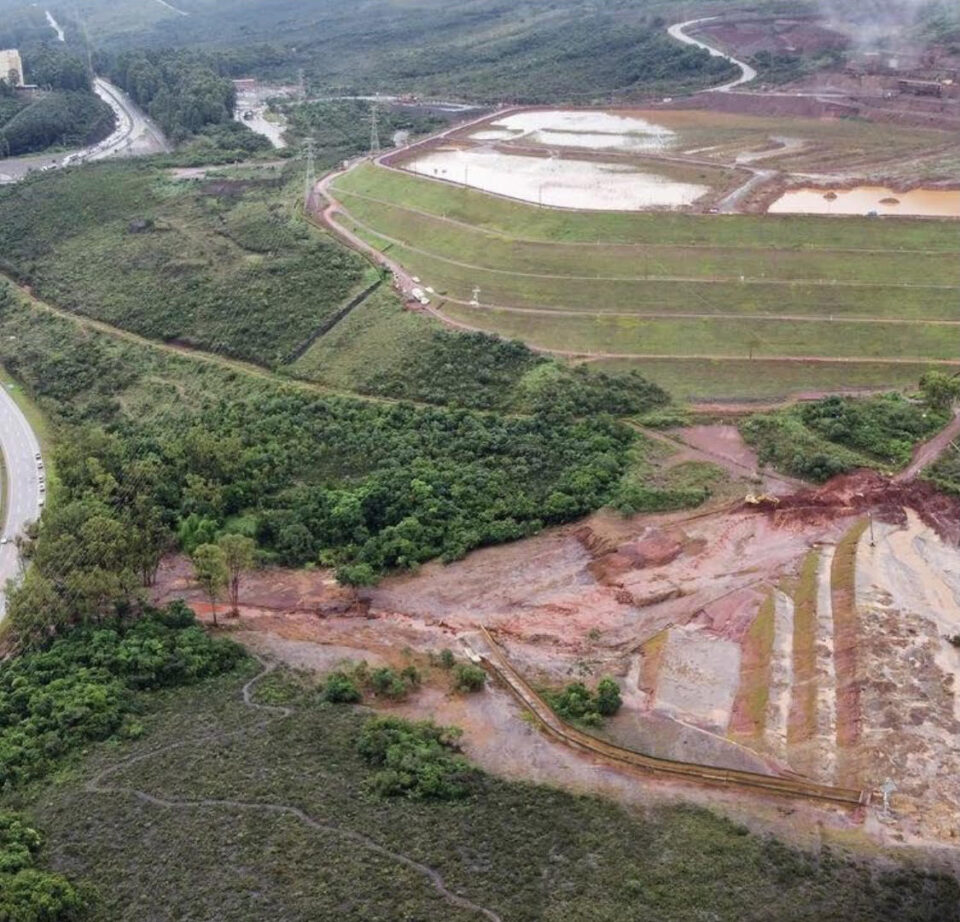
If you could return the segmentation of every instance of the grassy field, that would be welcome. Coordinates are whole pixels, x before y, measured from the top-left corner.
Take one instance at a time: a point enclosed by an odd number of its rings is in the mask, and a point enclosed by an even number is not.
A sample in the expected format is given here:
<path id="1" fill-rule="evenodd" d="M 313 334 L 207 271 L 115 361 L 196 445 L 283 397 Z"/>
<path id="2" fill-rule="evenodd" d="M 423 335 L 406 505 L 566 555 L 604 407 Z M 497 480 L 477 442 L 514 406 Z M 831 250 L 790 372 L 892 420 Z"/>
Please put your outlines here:
<path id="1" fill-rule="evenodd" d="M 533 207 L 366 164 L 336 181 L 337 194 L 349 212 L 343 223 L 436 288 L 444 313 L 468 326 L 520 339 L 542 349 L 584 354 L 692 357 L 698 363 L 693 375 L 640 365 L 645 373 L 684 396 L 761 398 L 787 395 L 795 391 L 845 387 L 895 387 L 915 382 L 925 363 L 956 362 L 957 291 L 960 286 L 960 242 L 937 221 L 658 214 L 571 213 Z M 777 359 L 844 359 L 826 367 Z M 469 306 L 475 286 L 480 288 L 480 308 Z M 756 375 L 761 368 L 776 377 Z"/>
<path id="2" fill-rule="evenodd" d="M 628 316 L 588 315 L 541 315 L 448 303 L 442 308 L 445 314 L 466 324 L 521 340 L 545 349 L 588 353 L 674 355 L 726 358 L 772 357 L 795 356 L 868 359 L 889 358 L 892 352 L 907 359 L 957 361 L 956 336 L 937 326 L 839 321 L 821 324 L 801 321 L 745 320 L 719 317 L 706 319 L 642 319 Z"/>
<path id="3" fill-rule="evenodd" d="M 46 864 L 96 889 L 91 922 L 174 919 L 337 919 L 346 922 L 465 922 L 481 918 L 479 911 L 452 906 L 407 859 L 435 869 L 450 890 L 510 922 L 691 922 L 708 917 L 719 922 L 762 922 L 775 904 L 780 922 L 844 918 L 856 922 L 926 922 L 946 918 L 958 896 L 955 880 L 912 870 L 907 859 L 860 864 L 826 846 L 809 854 L 760 836 L 700 809 L 667 806 L 631 811 L 604 800 L 480 775 L 466 800 L 438 802 L 376 797 L 367 786 L 372 770 L 357 753 L 356 740 L 366 714 L 363 708 L 327 705 L 278 677 L 261 688 L 261 698 L 295 708 L 288 718 L 244 708 L 240 685 L 255 669 L 172 692 L 155 692 L 140 719 L 145 733 L 139 741 L 99 744 L 51 783 L 20 795 L 17 805 L 46 833 Z M 131 795 L 132 787 L 162 798 L 228 800 L 236 804 L 163 809 Z M 243 806 L 254 803 L 295 806 L 322 826 L 313 830 L 288 813 Z M 91 793 L 85 785 L 106 769 L 112 793 Z"/>
<path id="4" fill-rule="evenodd" d="M 616 375 L 635 370 L 658 384 L 679 400 L 708 400 L 712 398 L 741 397 L 752 400 L 775 400 L 788 394 L 860 388 L 914 387 L 929 364 L 846 363 L 779 361 L 759 358 L 734 360 L 672 359 L 654 359 L 608 359 L 589 362 L 590 366 Z"/>

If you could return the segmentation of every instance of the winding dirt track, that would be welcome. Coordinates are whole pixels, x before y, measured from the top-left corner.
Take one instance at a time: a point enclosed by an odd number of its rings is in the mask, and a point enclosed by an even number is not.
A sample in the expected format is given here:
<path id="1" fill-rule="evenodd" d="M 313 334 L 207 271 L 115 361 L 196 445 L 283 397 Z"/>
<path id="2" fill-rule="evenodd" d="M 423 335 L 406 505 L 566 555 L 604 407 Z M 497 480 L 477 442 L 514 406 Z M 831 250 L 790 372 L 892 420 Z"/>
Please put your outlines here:
<path id="1" fill-rule="evenodd" d="M 913 480 L 925 469 L 935 463 L 948 447 L 960 437 L 960 410 L 958 410 L 949 424 L 932 438 L 916 448 L 911 463 L 899 474 L 893 480 L 898 483 Z"/>
<path id="2" fill-rule="evenodd" d="M 108 784 L 108 779 L 125 768 L 145 761 L 158 755 L 190 745 L 205 744 L 263 729 L 275 721 L 291 716 L 295 712 L 291 708 L 257 704 L 253 699 L 253 690 L 256 684 L 276 668 L 275 664 L 261 662 L 263 669 L 245 684 L 242 689 L 243 703 L 248 707 L 272 715 L 251 727 L 224 733 L 215 733 L 189 740 L 183 740 L 119 762 L 98 773 L 85 785 L 85 791 L 91 794 L 132 796 L 149 805 L 165 809 L 213 809 L 258 811 L 275 815 L 290 815 L 311 829 L 350 840 L 368 851 L 407 867 L 426 878 L 443 900 L 453 906 L 476 913 L 493 922 L 502 922 L 501 917 L 493 911 L 451 891 L 438 871 L 401 853 L 391 851 L 370 838 L 349 828 L 318 821 L 295 805 L 266 802 L 202 798 L 196 799 L 162 798 L 140 789 Z"/>

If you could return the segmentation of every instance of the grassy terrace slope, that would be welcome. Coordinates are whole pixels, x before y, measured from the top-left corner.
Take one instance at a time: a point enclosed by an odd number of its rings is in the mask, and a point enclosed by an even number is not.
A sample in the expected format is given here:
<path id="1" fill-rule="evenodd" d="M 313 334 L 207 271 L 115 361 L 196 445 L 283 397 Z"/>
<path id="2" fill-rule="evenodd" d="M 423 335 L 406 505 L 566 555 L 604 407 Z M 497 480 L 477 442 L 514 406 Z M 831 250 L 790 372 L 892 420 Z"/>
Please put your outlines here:
<path id="1" fill-rule="evenodd" d="M 337 180 L 336 193 L 350 214 L 343 222 L 436 288 L 445 313 L 460 322 L 553 350 L 623 356 L 710 357 L 726 360 L 698 373 L 699 383 L 686 396 L 769 396 L 817 386 L 824 379 L 847 385 L 886 386 L 914 380 L 919 363 L 956 361 L 955 337 L 959 327 L 960 245 L 954 225 L 933 221 L 651 214 L 591 214 L 542 209 L 367 165 Z M 839 359 L 843 362 L 792 367 L 780 387 L 735 367 L 739 364 L 795 358 Z M 659 377 L 656 362 L 639 366 L 656 379 L 674 386 L 677 376 Z M 475 285 L 481 288 L 481 308 L 468 306 Z"/>
<path id="2" fill-rule="evenodd" d="M 0 267 L 31 285 L 37 294 L 61 306 L 156 339 L 177 341 L 269 365 L 279 365 L 355 292 L 370 282 L 373 271 L 354 254 L 313 232 L 295 218 L 283 173 L 252 170 L 246 179 L 177 181 L 164 171 L 144 165 L 112 163 L 49 174 L 0 191 Z"/>

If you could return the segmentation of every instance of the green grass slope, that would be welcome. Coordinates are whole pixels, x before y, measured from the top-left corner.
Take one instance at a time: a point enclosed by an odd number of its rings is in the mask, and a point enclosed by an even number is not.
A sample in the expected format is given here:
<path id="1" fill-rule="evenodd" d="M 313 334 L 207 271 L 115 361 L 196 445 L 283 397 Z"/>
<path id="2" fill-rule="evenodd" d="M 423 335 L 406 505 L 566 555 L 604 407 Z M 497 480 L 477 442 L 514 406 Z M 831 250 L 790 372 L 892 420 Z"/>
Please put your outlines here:
<path id="1" fill-rule="evenodd" d="M 176 181 L 162 169 L 134 164 L 105 164 L 52 174 L 0 191 L 0 259 L 5 268 L 44 297 L 64 307 L 155 339 L 176 341 L 269 365 L 279 365 L 375 276 L 366 263 L 325 236 L 310 230 L 295 215 L 296 192 L 289 189 L 282 174 L 252 172 L 252 178 Z"/>

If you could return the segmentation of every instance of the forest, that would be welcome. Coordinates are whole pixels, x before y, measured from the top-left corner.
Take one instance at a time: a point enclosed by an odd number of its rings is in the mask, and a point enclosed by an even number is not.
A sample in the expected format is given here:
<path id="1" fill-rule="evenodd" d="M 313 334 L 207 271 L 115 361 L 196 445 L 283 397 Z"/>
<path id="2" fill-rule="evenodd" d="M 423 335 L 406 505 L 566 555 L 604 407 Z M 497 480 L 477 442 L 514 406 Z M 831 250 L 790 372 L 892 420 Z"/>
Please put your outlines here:
<path id="1" fill-rule="evenodd" d="M 26 81 L 38 85 L 43 92 L 36 97 L 23 97 L 0 80 L 0 157 L 21 155 L 42 151 L 55 146 L 64 148 L 86 146 L 102 139 L 114 131 L 115 117 L 111 108 L 93 93 L 89 75 L 81 59 L 63 49 L 44 43 L 24 50 L 23 55 Z"/>
<path id="2" fill-rule="evenodd" d="M 546 401 L 550 410 L 521 416 L 316 395 L 309 385 L 284 384 L 84 330 L 69 321 L 25 307 L 6 289 L 0 314 L 0 362 L 33 393 L 62 433 L 55 461 L 61 491 L 24 552 L 33 565 L 22 588 L 11 599 L 11 620 L 33 632 L 36 618 L 65 627 L 117 614 L 136 602 L 140 585 L 149 583 L 161 556 L 177 545 L 192 547 L 227 531 L 255 537 L 263 561 L 293 566 L 329 564 L 345 583 L 368 584 L 389 570 L 411 568 L 430 558 L 456 559 L 475 547 L 511 540 L 580 516 L 614 499 L 633 458 L 636 434 L 603 411 L 578 417 L 579 400 Z M 633 406 L 656 405 L 662 393 L 638 383 Z M 591 387 L 578 376 L 557 385 L 568 392 Z"/>
<path id="3" fill-rule="evenodd" d="M 124 52 L 173 48 L 204 52 L 211 72 L 223 76 L 257 75 L 274 80 L 295 81 L 302 67 L 311 93 L 347 96 L 375 92 L 457 95 L 472 100 L 556 101 L 677 92 L 721 82 L 734 72 L 725 62 L 695 48 L 681 46 L 666 36 L 661 1 L 611 0 L 585 8 L 578 0 L 539 0 L 519 5 L 496 0 L 478 0 L 458 6 L 421 0 L 397 5 L 389 0 L 362 0 L 349 4 L 327 0 L 306 4 L 293 0 L 277 0 L 268 5 L 241 0 L 185 0 L 186 18 L 130 0 L 88 0 L 83 9 L 87 30 L 98 37 L 98 53 L 107 59 Z M 186 104 L 166 103 L 157 110 L 179 126 L 192 124 L 217 108 L 216 84 L 206 78 L 188 89 Z M 69 7 L 61 11 L 69 42 L 81 33 L 73 11 Z"/>

